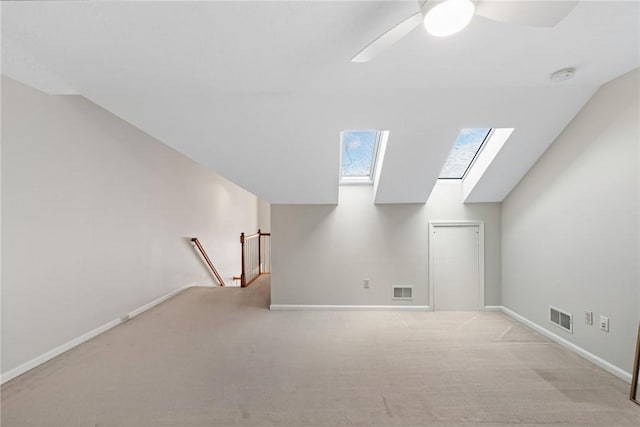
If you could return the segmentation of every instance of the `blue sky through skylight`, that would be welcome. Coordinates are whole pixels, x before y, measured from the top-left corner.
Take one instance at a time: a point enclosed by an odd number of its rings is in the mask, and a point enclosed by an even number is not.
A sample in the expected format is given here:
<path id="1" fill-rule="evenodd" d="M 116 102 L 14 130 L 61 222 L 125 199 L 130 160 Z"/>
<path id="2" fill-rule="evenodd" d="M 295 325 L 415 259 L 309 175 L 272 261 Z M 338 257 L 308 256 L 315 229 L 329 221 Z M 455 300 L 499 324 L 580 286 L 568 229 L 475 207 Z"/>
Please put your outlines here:
<path id="1" fill-rule="evenodd" d="M 372 169 L 375 162 L 375 158 L 378 132 L 375 130 L 366 130 L 364 131 L 346 131 L 342 132 L 342 155 L 341 176 L 345 178 L 369 178 L 372 174 Z"/>
<path id="2" fill-rule="evenodd" d="M 491 129 L 489 128 L 466 128 L 462 129 L 450 154 L 440 174 L 440 179 L 461 179 L 464 175 L 478 152 Z"/>

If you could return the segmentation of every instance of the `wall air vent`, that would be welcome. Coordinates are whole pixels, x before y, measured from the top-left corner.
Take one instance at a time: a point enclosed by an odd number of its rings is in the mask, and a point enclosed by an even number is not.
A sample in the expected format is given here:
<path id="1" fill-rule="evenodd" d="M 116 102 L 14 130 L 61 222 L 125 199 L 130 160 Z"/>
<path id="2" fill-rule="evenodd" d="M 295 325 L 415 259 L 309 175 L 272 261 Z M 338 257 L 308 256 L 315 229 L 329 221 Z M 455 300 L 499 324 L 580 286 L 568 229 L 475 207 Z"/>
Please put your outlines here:
<path id="1" fill-rule="evenodd" d="M 393 299 L 397 299 L 408 300 L 413 299 L 412 294 L 413 287 L 409 286 L 393 286 Z"/>
<path id="2" fill-rule="evenodd" d="M 555 307 L 549 306 L 549 322 L 555 325 L 568 332 L 572 333 L 573 322 L 573 318 L 572 314 L 563 311 Z"/>

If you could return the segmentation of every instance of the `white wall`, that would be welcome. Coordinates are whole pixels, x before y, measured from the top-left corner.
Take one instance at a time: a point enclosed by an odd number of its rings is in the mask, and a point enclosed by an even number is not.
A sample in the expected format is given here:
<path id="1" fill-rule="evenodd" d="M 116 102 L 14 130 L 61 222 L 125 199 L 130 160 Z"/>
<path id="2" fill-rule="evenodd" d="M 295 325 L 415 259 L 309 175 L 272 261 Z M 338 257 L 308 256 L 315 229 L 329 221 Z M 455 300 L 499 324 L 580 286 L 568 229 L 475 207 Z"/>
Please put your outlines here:
<path id="1" fill-rule="evenodd" d="M 258 204 L 257 208 L 258 216 L 258 226 L 262 232 L 270 232 L 271 228 L 271 205 L 267 202 L 259 198 L 258 199 Z"/>
<path id="2" fill-rule="evenodd" d="M 486 305 L 500 305 L 500 204 L 462 205 L 461 200 L 461 188 L 459 183 L 438 183 L 426 204 L 374 205 L 372 186 L 341 186 L 338 205 L 272 205 L 272 304 L 335 305 L 428 305 L 428 220 L 458 220 L 469 219 L 485 221 Z M 392 300 L 392 285 L 414 285 L 414 301 Z M 363 281 L 370 278 L 370 289 L 364 289 Z"/>
<path id="3" fill-rule="evenodd" d="M 83 98 L 76 96 L 49 96 L 7 78 L 2 78 L 2 368 L 5 372 L 167 293 L 188 284 L 214 284 L 212 277 L 188 240 L 192 236 L 199 237 L 224 279 L 232 283 L 231 277 L 240 273 L 239 236 L 242 231 L 254 232 L 258 227 L 256 197 L 187 158 Z"/>
<path id="4" fill-rule="evenodd" d="M 638 82 L 640 73 L 636 70 L 603 86 L 593 97 L 503 203 L 503 262 L 503 305 L 540 326 L 564 338 L 627 372 L 631 372 L 639 315 L 638 305 L 640 282 L 639 266 L 640 222 L 639 198 L 640 188 Z M 548 323 L 548 308 L 551 304 L 574 314 L 574 334 L 567 333 Z M 610 317 L 610 333 L 599 331 L 597 325 L 600 314 Z M 594 311 L 595 326 L 584 325 L 584 311 Z"/>

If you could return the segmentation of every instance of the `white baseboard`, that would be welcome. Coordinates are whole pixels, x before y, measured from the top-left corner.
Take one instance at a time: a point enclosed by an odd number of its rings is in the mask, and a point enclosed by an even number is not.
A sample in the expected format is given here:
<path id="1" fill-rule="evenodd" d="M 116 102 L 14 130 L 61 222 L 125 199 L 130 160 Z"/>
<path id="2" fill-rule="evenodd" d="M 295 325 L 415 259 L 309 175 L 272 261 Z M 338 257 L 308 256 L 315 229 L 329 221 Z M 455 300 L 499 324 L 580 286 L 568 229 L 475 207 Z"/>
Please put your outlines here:
<path id="1" fill-rule="evenodd" d="M 617 377 L 631 384 L 631 374 L 582 348 L 561 337 L 505 307 L 501 306 L 501 310 L 503 313 L 525 325 L 559 344 Z"/>
<path id="2" fill-rule="evenodd" d="M 173 291 L 150 302 L 128 313 L 129 318 L 132 318 L 146 311 L 180 293 L 189 288 L 196 287 L 217 287 L 212 285 L 200 285 L 193 284 L 189 285 L 186 285 Z"/>
<path id="3" fill-rule="evenodd" d="M 503 312 L 503 307 L 501 306 L 485 306 L 484 309 L 486 311 Z"/>
<path id="4" fill-rule="evenodd" d="M 57 347 L 18 366 L 4 373 L 0 377 L 0 384 L 3 384 L 24 373 L 77 346 L 138 315 L 163 302 L 181 292 L 189 288 L 202 286 L 204 285 L 186 285 L 148 303 L 130 312 L 123 315 L 119 318 L 111 321 L 92 330 Z"/>
<path id="5" fill-rule="evenodd" d="M 105 324 L 81 336 L 71 340 L 51 350 L 28 361 L 6 372 L 1 375 L 0 383 L 3 384 L 28 371 L 75 347 L 104 332 L 122 323 L 121 319 L 116 319 Z"/>
<path id="6" fill-rule="evenodd" d="M 270 304 L 270 310 L 275 311 L 429 311 L 429 306 L 389 305 L 391 306 L 381 305 L 309 305 L 275 304 Z"/>

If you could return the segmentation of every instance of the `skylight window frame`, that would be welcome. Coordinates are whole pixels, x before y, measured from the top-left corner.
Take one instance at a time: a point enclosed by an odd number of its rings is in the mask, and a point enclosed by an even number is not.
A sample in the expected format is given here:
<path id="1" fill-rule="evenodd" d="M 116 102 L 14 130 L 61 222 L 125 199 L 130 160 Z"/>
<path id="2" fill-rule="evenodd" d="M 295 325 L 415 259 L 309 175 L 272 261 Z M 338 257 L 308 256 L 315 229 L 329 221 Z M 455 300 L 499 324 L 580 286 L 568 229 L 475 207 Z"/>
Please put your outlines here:
<path id="1" fill-rule="evenodd" d="M 482 151 L 487 144 L 491 137 L 494 131 L 494 128 L 489 128 L 488 132 L 484 137 L 482 142 L 476 151 L 474 155 L 463 173 L 461 177 L 438 177 L 439 180 L 464 180 L 467 175 L 475 163 L 479 156 Z"/>
<path id="2" fill-rule="evenodd" d="M 340 162 L 339 185 L 372 185 L 374 182 L 376 172 L 379 159 L 381 141 L 384 131 L 373 129 L 357 129 L 353 130 L 345 130 L 340 133 Z M 344 141 L 343 134 L 347 132 L 376 132 L 374 146 L 372 154 L 372 159 L 369 174 L 368 176 L 359 176 L 355 177 L 343 175 L 343 161 Z"/>

